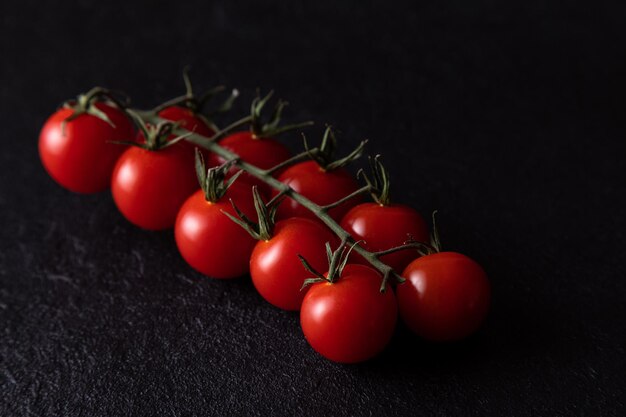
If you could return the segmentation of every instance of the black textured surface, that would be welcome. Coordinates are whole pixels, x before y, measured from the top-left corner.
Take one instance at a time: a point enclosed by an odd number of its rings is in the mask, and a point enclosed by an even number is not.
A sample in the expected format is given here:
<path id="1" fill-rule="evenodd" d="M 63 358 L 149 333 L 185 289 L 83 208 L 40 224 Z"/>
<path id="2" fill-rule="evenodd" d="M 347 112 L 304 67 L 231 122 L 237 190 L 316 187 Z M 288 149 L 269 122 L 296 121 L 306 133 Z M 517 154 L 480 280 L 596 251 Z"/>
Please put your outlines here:
<path id="1" fill-rule="evenodd" d="M 293 2 L 265 1 L 244 5 L 231 2 L 153 2 L 132 6 L 119 2 L 41 2 L 29 0 L 0 4 L 2 150 L 0 157 L 0 411 L 1 416 L 252 415 L 620 415 L 624 410 L 626 318 L 624 214 L 626 31 L 624 5 L 597 3 L 584 8 L 571 2 L 516 2 L 380 3 L 314 2 L 304 7 Z M 325 361 L 306 346 L 296 316 L 272 308 L 258 297 L 247 277 L 230 282 L 211 281 L 195 273 L 179 258 L 170 232 L 150 233 L 134 229 L 117 213 L 109 195 L 80 196 L 64 191 L 46 176 L 37 158 L 36 138 L 43 121 L 59 102 L 96 84 L 122 89 L 132 95 L 137 106 L 148 107 L 181 92 L 180 70 L 190 63 L 199 88 L 222 82 L 243 90 L 242 111 L 256 87 L 275 89 L 292 103 L 288 113 L 292 120 L 307 118 L 333 123 L 343 132 L 344 150 L 367 136 L 371 153 L 383 152 L 393 175 L 396 196 L 426 213 L 438 207 L 444 243 L 481 261 L 491 278 L 494 297 L 492 311 L 483 329 L 472 339 L 450 346 L 426 345 L 400 327 L 389 349 L 376 360 L 357 366 L 342 366 Z"/>

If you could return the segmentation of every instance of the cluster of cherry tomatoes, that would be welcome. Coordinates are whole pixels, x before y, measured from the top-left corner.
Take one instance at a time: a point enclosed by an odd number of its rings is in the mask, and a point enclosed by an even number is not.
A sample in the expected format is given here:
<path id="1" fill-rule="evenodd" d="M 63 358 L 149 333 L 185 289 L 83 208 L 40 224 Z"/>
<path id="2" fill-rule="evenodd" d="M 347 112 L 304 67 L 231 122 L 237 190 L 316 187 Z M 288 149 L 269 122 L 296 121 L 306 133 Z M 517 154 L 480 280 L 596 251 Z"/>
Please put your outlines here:
<path id="1" fill-rule="evenodd" d="M 329 127 L 319 147 L 307 150 L 308 160 L 290 162 L 291 152 L 273 137 L 289 128 L 278 125 L 283 103 L 279 101 L 268 121 L 263 112 L 271 95 L 256 99 L 246 120 L 250 129 L 234 132 L 219 131 L 201 111 L 205 100 L 195 98 L 188 82 L 187 95 L 155 109 L 160 118 L 169 122 L 146 124 L 118 98 L 98 87 L 67 103 L 46 121 L 39 138 L 39 151 L 43 165 L 55 182 L 76 193 L 96 193 L 110 188 L 117 208 L 127 220 L 145 230 L 173 229 L 177 247 L 188 264 L 209 278 L 228 279 L 250 274 L 254 286 L 265 300 L 283 310 L 300 311 L 301 328 L 311 347 L 332 361 L 351 363 L 367 360 L 382 351 L 393 335 L 398 313 L 409 328 L 428 341 L 449 341 L 463 338 L 476 331 L 486 315 L 490 299 L 490 287 L 483 269 L 469 257 L 453 252 L 441 252 L 437 236 L 429 243 L 428 225 L 414 208 L 390 202 L 388 175 L 378 158 L 372 161 L 372 174 L 364 177 L 373 202 L 364 202 L 358 180 L 344 167 L 361 154 L 363 143 L 345 158 L 334 159 L 335 136 Z M 177 126 L 205 137 L 289 187 L 290 192 L 283 196 L 260 177 L 237 169 L 234 162 L 174 135 Z M 387 283 L 367 259 L 350 250 L 356 243 L 397 272 L 399 283 Z M 351 244 L 339 238 L 320 219 L 321 215 L 334 220 L 351 236 Z M 305 197 L 322 208 L 313 211 L 292 199 L 293 192 Z M 231 96 L 222 108 L 227 109 L 235 96 Z"/>

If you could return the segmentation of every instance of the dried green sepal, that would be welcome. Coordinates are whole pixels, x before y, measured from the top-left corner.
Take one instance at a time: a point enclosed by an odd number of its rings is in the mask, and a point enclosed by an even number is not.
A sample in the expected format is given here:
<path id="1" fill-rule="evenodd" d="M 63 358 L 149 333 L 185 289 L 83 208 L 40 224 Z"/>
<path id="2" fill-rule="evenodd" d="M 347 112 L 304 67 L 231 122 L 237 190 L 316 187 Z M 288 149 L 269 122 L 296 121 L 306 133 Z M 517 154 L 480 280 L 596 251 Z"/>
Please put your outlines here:
<path id="1" fill-rule="evenodd" d="M 316 277 L 306 279 L 303 284 L 302 289 L 311 284 L 325 281 L 332 283 L 336 282 L 341 276 L 346 266 L 351 252 L 360 242 L 356 242 L 349 246 L 348 246 L 346 241 L 342 241 L 342 242 L 337 249 L 333 251 L 331 247 L 330 242 L 326 242 L 325 246 L 328 265 L 328 272 L 325 276 L 314 269 L 310 264 L 303 256 L 299 255 L 298 256 L 305 269 Z"/>
<path id="2" fill-rule="evenodd" d="M 311 149 L 305 136 L 303 134 L 303 145 L 310 158 L 316 162 L 320 167 L 326 171 L 330 171 L 344 167 L 362 156 L 363 150 L 367 142 L 366 140 L 359 143 L 356 148 L 343 158 L 338 159 L 334 159 L 337 146 L 337 141 L 336 136 L 331 126 L 327 126 L 325 130 L 319 147 Z"/>
<path id="3" fill-rule="evenodd" d="M 442 251 L 442 247 L 438 228 L 436 222 L 436 214 L 439 212 L 435 209 L 432 214 L 432 222 L 433 224 L 431 238 L 431 245 L 434 249 L 435 253 L 441 252 Z"/>
<path id="4" fill-rule="evenodd" d="M 206 200 L 214 203 L 220 200 L 226 193 L 228 189 L 237 179 L 241 175 L 243 171 L 238 172 L 230 178 L 226 180 L 226 175 L 236 160 L 230 160 L 219 166 L 207 169 L 202 152 L 197 147 L 195 150 L 195 167 L 197 178 Z"/>
<path id="5" fill-rule="evenodd" d="M 147 150 L 154 151 L 162 150 L 174 145 L 194 133 L 192 131 L 179 136 L 170 139 L 174 132 L 179 126 L 179 122 L 162 121 L 155 125 L 145 123 L 143 119 L 133 110 L 127 109 L 126 112 L 141 132 L 145 140 L 145 143 L 133 142 L 127 142 L 128 145 L 139 147 Z"/>
<path id="6" fill-rule="evenodd" d="M 283 110 L 288 104 L 286 101 L 280 100 L 276 103 L 270 117 L 264 118 L 263 110 L 273 95 L 274 91 L 270 91 L 266 96 L 262 97 L 258 93 L 251 105 L 250 119 L 251 131 L 255 137 L 260 139 L 264 138 L 273 137 L 290 130 L 296 129 L 312 125 L 314 123 L 310 121 L 282 126 L 280 126 L 280 122 Z"/>
<path id="7" fill-rule="evenodd" d="M 230 110 L 234 102 L 239 95 L 238 89 L 233 89 L 227 98 L 221 103 L 213 109 L 204 110 L 208 103 L 215 97 L 227 89 L 223 86 L 217 86 L 210 89 L 199 96 L 195 94 L 189 75 L 189 65 L 183 69 L 183 79 L 185 87 L 185 94 L 170 100 L 158 106 L 153 110 L 157 113 L 162 110 L 169 107 L 178 106 L 189 109 L 195 116 L 201 119 L 216 132 L 218 129 L 210 118 L 216 114 L 224 113 Z"/>
<path id="8" fill-rule="evenodd" d="M 278 205 L 283 199 L 273 199 L 269 203 L 265 203 L 259 191 L 257 186 L 253 186 L 252 189 L 254 203 L 258 221 L 254 222 L 248 218 L 245 214 L 241 212 L 231 199 L 231 203 L 237 214 L 237 217 L 225 212 L 228 217 L 242 227 L 254 238 L 258 240 L 268 240 L 272 238 L 275 222 L 275 218 Z"/>
<path id="9" fill-rule="evenodd" d="M 86 114 L 93 116 L 101 120 L 115 128 L 115 125 L 106 114 L 95 106 L 95 102 L 105 102 L 110 103 L 123 110 L 130 104 L 130 100 L 128 96 L 121 92 L 108 90 L 100 87 L 94 87 L 86 93 L 78 95 L 76 99 L 67 101 L 61 105 L 63 108 L 73 110 L 72 114 L 62 121 L 62 133 L 65 134 L 65 127 L 67 123 L 75 119 L 81 115 Z"/>
<path id="10" fill-rule="evenodd" d="M 369 176 L 361 169 L 357 174 L 357 176 L 362 177 L 366 183 L 370 186 L 370 193 L 375 202 L 381 205 L 386 205 L 390 204 L 390 181 L 388 172 L 380 160 L 381 156 L 380 153 L 373 158 L 368 157 L 371 173 L 371 177 Z"/>

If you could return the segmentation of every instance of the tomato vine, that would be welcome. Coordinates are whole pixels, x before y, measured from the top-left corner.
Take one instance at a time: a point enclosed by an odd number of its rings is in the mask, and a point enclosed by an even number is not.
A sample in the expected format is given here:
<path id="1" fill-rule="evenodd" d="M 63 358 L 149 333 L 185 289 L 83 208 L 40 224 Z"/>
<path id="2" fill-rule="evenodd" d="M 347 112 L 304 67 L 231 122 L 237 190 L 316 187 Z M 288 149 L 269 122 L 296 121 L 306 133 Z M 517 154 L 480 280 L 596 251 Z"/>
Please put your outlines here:
<path id="1" fill-rule="evenodd" d="M 250 122 L 250 116 L 237 121 L 216 133 L 213 137 L 209 138 L 186 130 L 180 127 L 176 127 L 173 133 L 178 136 L 185 136 L 185 140 L 216 154 L 228 161 L 233 161 L 233 165 L 276 190 L 281 195 L 288 196 L 312 212 L 335 233 L 342 242 L 349 244 L 355 243 L 350 235 L 328 214 L 328 210 L 357 195 L 369 193 L 372 186 L 368 184 L 353 193 L 330 205 L 322 206 L 295 192 L 287 185 L 274 178 L 271 173 L 275 171 L 274 167 L 266 170 L 240 160 L 238 155 L 220 146 L 217 139 L 221 137 L 233 129 Z M 393 276 L 399 283 L 404 282 L 404 278 L 390 267 L 379 259 L 379 254 L 368 251 L 357 244 L 353 249 L 382 274 L 383 278 L 380 288 L 381 292 L 385 292 L 387 283 Z M 134 110 L 135 113 L 147 123 L 156 125 L 165 121 L 153 111 Z"/>

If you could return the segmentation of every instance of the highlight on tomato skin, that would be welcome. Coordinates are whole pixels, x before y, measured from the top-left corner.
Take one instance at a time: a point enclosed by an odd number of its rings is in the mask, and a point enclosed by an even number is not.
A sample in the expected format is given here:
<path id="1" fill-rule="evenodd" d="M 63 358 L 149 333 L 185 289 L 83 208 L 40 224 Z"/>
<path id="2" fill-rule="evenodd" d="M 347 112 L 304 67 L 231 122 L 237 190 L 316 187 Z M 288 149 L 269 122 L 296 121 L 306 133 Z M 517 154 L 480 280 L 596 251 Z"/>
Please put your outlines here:
<path id="1" fill-rule="evenodd" d="M 256 244 L 250 258 L 250 273 L 254 286 L 264 299 L 278 308 L 291 311 L 298 311 L 307 292 L 309 287 L 302 289 L 303 282 L 311 276 L 303 267 L 298 255 L 303 256 L 315 268 L 321 270 L 327 267 L 327 261 L 325 249 L 326 242 L 330 242 L 332 247 L 336 245 L 337 238 L 326 226 L 319 222 L 310 219 L 293 217 L 289 219 L 277 222 L 274 228 L 272 237 L 268 240 L 259 240 Z"/>
<path id="2" fill-rule="evenodd" d="M 425 339 L 440 342 L 460 340 L 472 334 L 480 327 L 488 312 L 491 295 L 490 285 L 485 272 L 481 266 L 469 257 L 455 252 L 440 252 L 418 258 L 407 266 L 402 275 L 407 280 L 397 286 L 396 291 L 400 315 L 405 324 L 414 332 Z"/>
<path id="3" fill-rule="evenodd" d="M 313 349 L 326 358 L 338 363 L 356 363 L 365 361 L 374 357 L 384 350 L 391 338 L 397 321 L 397 307 L 396 298 L 392 289 L 388 286 L 384 293 L 379 292 L 382 278 L 379 272 L 368 266 L 357 264 L 347 264 L 340 278 L 335 283 L 323 282 L 313 284 L 303 300 L 300 317 L 302 330 L 306 339 Z"/>
<path id="4" fill-rule="evenodd" d="M 97 102 L 92 105 L 107 116 L 113 125 L 90 114 L 82 114 L 71 120 L 66 120 L 75 113 L 72 108 L 62 108 L 49 117 L 42 128 L 39 137 L 38 148 L 41 161 L 48 174 L 61 186 L 73 192 L 88 194 L 100 192 L 109 189 L 112 171 L 119 157 L 127 147 L 110 142 L 132 140 L 135 131 L 131 122 L 120 109 L 105 102 Z"/>
<path id="5" fill-rule="evenodd" d="M 231 198 L 240 210 L 250 217 L 255 216 L 255 211 L 248 186 L 243 183 L 235 182 L 228 189 L 225 194 L 219 201 L 213 202 L 207 201 L 203 190 L 199 190 L 187 199 L 180 209 L 175 224 L 175 240 L 180 253 L 187 263 L 199 272 L 211 278 L 222 279 L 237 278 L 249 272 L 249 260 L 256 241 L 242 228 L 227 217 L 224 213 L 236 214 L 230 202 Z"/>
<path id="6" fill-rule="evenodd" d="M 363 248 L 371 252 L 377 252 L 401 246 L 409 241 L 427 242 L 429 238 L 428 226 L 420 214 L 411 207 L 399 204 L 392 204 L 384 205 L 371 202 L 360 204 L 352 208 L 341 220 L 340 226 L 351 235 L 354 240 L 358 241 Z M 408 264 L 420 255 L 415 248 L 411 248 L 381 256 L 380 260 L 391 267 L 400 274 Z M 369 264 L 367 260 L 353 252 L 350 257 L 351 262 Z"/>

